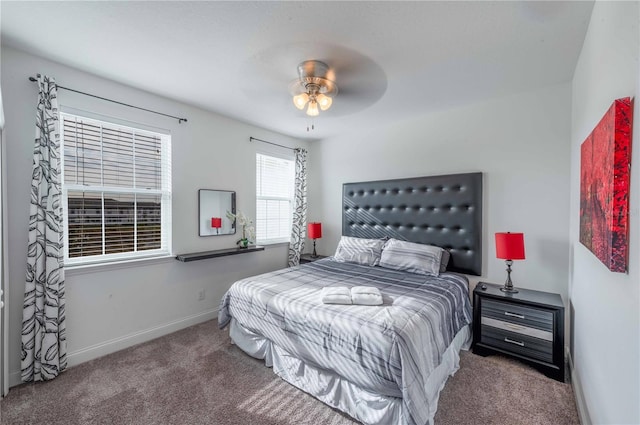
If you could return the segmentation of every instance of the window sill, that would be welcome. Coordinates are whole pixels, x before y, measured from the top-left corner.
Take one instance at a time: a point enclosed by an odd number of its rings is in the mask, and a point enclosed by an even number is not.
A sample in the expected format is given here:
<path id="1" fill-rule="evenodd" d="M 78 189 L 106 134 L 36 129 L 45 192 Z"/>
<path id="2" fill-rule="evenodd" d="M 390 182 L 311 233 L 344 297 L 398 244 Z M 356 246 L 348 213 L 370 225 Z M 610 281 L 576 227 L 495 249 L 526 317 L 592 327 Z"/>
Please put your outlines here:
<path id="1" fill-rule="evenodd" d="M 138 258 L 126 260 L 87 264 L 65 265 L 65 276 L 72 276 L 91 273 L 103 272 L 134 267 L 140 267 L 171 262 L 176 258 L 172 255 L 168 254 L 166 255 L 143 258 Z"/>
<path id="2" fill-rule="evenodd" d="M 261 242 L 257 243 L 261 246 L 263 246 L 266 248 L 270 248 L 282 246 L 287 246 L 291 243 L 288 241 L 284 242 Z"/>

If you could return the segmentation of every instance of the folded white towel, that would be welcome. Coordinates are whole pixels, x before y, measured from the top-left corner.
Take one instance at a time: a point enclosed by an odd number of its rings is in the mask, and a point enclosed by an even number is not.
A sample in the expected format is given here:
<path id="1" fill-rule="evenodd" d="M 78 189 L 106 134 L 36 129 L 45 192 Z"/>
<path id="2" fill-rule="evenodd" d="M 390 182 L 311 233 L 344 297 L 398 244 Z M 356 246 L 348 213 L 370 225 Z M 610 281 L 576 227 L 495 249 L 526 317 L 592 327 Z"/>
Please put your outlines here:
<path id="1" fill-rule="evenodd" d="M 326 304 L 352 304 L 351 294 L 348 287 L 324 287 L 322 290 L 322 302 Z"/>
<path id="2" fill-rule="evenodd" d="M 356 286 L 351 289 L 351 301 L 353 304 L 374 306 L 383 304 L 382 296 L 378 288 L 374 287 L 364 286 Z"/>

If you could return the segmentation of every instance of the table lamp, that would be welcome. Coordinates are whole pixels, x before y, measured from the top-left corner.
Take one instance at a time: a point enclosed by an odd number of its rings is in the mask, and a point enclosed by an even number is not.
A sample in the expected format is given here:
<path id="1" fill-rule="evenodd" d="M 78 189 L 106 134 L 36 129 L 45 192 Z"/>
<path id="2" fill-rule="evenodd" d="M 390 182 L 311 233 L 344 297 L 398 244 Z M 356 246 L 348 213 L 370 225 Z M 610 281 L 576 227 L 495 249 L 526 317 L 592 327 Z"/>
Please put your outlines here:
<path id="1" fill-rule="evenodd" d="M 321 223 L 317 222 L 308 223 L 307 230 L 309 239 L 313 239 L 313 249 L 312 258 L 317 258 L 318 256 L 316 250 L 316 239 L 322 238 L 322 227 Z"/>
<path id="2" fill-rule="evenodd" d="M 212 217 L 211 220 L 211 227 L 216 229 L 216 233 L 219 234 L 219 229 L 221 228 L 222 224 L 222 219 L 218 217 Z"/>
<path id="3" fill-rule="evenodd" d="M 507 266 L 507 279 L 501 291 L 509 293 L 517 293 L 519 290 L 514 289 L 510 275 L 511 273 L 511 265 L 513 264 L 513 260 L 520 260 L 525 259 L 524 241 L 524 237 L 523 233 L 500 232 L 495 234 L 496 246 L 496 257 L 500 259 L 504 259 Z"/>

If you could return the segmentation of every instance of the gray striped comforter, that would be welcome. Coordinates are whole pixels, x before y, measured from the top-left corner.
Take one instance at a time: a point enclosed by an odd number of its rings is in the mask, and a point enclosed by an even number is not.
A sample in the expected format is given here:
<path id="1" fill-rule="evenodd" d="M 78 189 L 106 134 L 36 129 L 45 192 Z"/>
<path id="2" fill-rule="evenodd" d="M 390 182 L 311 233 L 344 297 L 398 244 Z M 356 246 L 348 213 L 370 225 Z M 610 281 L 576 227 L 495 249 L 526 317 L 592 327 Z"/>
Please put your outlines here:
<path id="1" fill-rule="evenodd" d="M 409 423 L 425 424 L 429 416 L 424 385 L 428 376 L 439 364 L 442 355 L 458 331 L 471 322 L 471 309 L 468 294 L 468 280 L 462 275 L 447 273 L 434 277 L 376 267 L 337 262 L 330 258 L 299 266 L 276 271 L 238 281 L 229 290 L 222 299 L 219 311 L 219 325 L 222 329 L 234 318 L 244 327 L 263 336 L 306 363 L 335 373 L 366 390 L 379 394 L 402 398 L 405 415 Z M 384 304 L 380 306 L 328 305 L 321 302 L 321 289 L 326 286 L 354 286 L 358 285 L 377 286 L 383 294 Z"/>

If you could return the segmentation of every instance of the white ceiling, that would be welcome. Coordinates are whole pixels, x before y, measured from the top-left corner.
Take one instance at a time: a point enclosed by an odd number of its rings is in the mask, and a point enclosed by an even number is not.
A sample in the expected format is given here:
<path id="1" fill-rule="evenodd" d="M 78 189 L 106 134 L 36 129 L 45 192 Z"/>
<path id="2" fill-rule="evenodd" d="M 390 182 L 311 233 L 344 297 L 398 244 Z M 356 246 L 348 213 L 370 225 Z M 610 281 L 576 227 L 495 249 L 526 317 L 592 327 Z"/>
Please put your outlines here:
<path id="1" fill-rule="evenodd" d="M 291 136 L 317 139 L 369 127 L 371 123 L 397 120 L 410 116 L 571 80 L 590 17 L 593 1 L 489 2 L 196 2 L 176 1 L 152 2 L 16 2 L 0 1 L 2 43 L 119 82 L 194 105 Z M 307 132 L 307 117 L 293 106 L 287 87 L 296 76 L 297 63 L 310 59 L 323 60 L 333 69 L 340 91 L 331 108 L 315 119 L 315 130 Z M 72 87 L 73 83 L 58 81 Z"/>

